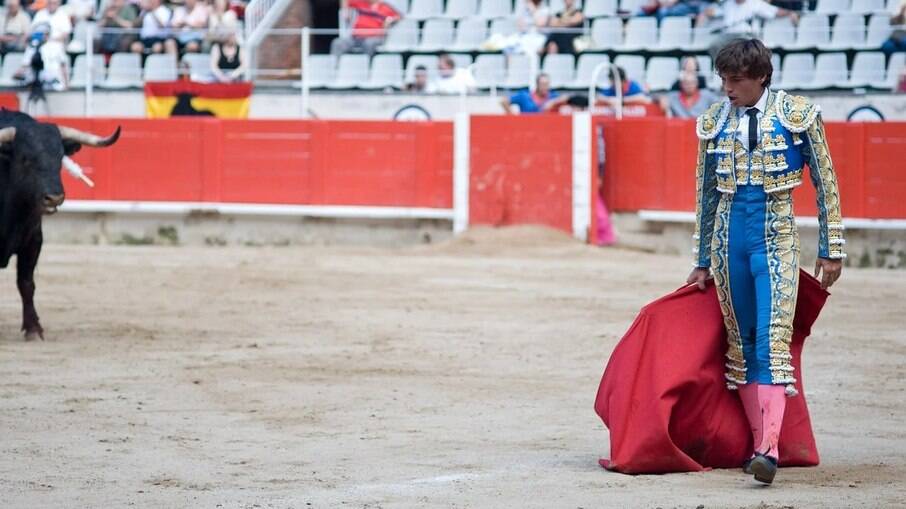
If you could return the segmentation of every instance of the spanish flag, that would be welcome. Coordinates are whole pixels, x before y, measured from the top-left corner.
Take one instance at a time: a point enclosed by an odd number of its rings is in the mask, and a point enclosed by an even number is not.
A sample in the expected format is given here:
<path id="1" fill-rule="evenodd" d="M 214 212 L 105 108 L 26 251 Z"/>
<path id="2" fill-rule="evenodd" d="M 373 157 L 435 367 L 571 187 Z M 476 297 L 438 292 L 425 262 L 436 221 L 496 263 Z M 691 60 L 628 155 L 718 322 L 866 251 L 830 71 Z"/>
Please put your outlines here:
<path id="1" fill-rule="evenodd" d="M 203 83 L 188 81 L 175 81 L 171 82 L 145 82 L 146 112 L 148 118 L 166 118 L 180 115 L 213 116 L 220 118 L 248 118 L 252 84 L 247 82 L 231 83 Z"/>

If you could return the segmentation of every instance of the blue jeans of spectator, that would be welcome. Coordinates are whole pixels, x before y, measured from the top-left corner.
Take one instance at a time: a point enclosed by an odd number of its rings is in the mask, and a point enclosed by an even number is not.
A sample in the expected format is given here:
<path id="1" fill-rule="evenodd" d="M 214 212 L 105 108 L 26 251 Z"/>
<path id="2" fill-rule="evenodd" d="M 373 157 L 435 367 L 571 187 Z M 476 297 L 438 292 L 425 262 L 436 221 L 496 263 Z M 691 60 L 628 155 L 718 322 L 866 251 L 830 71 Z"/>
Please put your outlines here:
<path id="1" fill-rule="evenodd" d="M 885 54 L 889 58 L 893 53 L 898 52 L 906 52 L 906 37 L 890 37 L 882 44 L 881 49 Z"/>
<path id="2" fill-rule="evenodd" d="M 669 7 L 659 9 L 655 14 L 659 21 L 666 17 L 675 16 L 692 16 L 697 15 L 700 11 L 700 4 L 697 2 L 681 2 Z"/>

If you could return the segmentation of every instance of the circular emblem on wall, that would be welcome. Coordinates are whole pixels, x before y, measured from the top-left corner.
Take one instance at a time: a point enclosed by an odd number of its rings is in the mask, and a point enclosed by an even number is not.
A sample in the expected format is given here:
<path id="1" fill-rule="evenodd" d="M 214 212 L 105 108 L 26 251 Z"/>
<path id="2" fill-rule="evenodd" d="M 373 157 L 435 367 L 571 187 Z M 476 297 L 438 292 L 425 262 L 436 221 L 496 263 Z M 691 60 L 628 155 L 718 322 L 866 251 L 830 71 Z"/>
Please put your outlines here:
<path id="1" fill-rule="evenodd" d="M 847 116 L 847 120 L 851 122 L 881 122 L 885 121 L 884 115 L 875 107 L 868 105 L 863 105 L 852 110 Z"/>
<path id="2" fill-rule="evenodd" d="M 393 114 L 393 120 L 404 121 L 426 121 L 431 120 L 431 115 L 426 109 L 419 105 L 415 104 L 408 104 L 403 106 Z"/>

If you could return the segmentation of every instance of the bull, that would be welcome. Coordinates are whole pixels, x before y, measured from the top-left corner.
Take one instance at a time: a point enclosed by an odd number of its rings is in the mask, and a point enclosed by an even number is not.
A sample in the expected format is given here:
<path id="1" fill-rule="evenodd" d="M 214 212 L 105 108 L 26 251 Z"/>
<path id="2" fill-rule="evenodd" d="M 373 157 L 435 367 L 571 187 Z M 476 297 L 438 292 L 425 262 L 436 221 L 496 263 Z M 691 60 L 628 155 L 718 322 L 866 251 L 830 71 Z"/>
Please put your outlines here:
<path id="1" fill-rule="evenodd" d="M 93 185 L 76 163 L 69 158 L 83 146 L 106 147 L 116 142 L 120 134 L 120 127 L 109 137 L 102 137 L 72 128 L 37 121 L 24 113 L 2 110 L 0 114 L 0 268 L 6 268 L 13 254 L 17 257 L 17 286 L 22 300 L 23 312 L 22 330 L 26 340 L 44 339 L 43 331 L 34 303 L 35 284 L 34 273 L 43 244 L 42 219 L 44 215 L 53 214 L 64 201 L 65 193 L 61 178 L 61 166 L 89 184 Z"/>

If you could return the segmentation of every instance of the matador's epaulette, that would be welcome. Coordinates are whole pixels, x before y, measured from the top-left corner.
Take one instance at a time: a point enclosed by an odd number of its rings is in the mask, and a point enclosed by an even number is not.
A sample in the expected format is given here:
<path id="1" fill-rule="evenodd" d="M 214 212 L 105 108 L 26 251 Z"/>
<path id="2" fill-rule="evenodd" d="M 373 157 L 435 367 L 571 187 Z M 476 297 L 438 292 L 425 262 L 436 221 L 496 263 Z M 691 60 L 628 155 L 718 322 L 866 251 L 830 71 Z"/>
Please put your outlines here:
<path id="1" fill-rule="evenodd" d="M 696 134 L 701 139 L 711 139 L 715 138 L 723 127 L 729 115 L 730 109 L 730 105 L 729 101 L 723 100 L 713 104 L 701 115 L 697 118 L 696 127 Z"/>
<path id="2" fill-rule="evenodd" d="M 800 133 L 806 131 L 814 122 L 820 112 L 820 107 L 802 96 L 796 96 L 790 95 L 783 91 L 777 91 L 778 119 L 783 126 L 793 133 Z"/>

